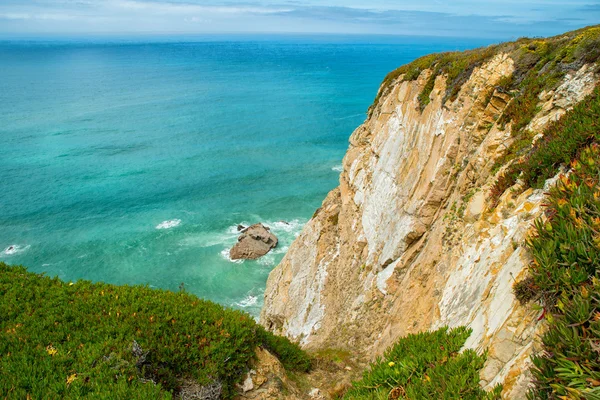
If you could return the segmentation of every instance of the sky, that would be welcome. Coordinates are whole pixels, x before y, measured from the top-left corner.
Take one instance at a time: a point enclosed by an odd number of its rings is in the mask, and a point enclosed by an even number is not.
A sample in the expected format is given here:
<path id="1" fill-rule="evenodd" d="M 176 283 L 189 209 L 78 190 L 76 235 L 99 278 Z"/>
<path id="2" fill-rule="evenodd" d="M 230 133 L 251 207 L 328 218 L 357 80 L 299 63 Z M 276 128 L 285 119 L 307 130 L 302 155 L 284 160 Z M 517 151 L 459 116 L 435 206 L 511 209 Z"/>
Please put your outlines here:
<path id="1" fill-rule="evenodd" d="M 196 34 L 219 33 L 318 33 L 407 35 L 473 37 L 509 39 L 524 36 L 549 36 L 586 26 L 600 23 L 600 0 L 356 0 L 242 0 L 238 1 L 224 0 L 0 0 L 0 36 L 34 35 L 41 36 L 62 34 L 71 35 L 118 34 Z"/>

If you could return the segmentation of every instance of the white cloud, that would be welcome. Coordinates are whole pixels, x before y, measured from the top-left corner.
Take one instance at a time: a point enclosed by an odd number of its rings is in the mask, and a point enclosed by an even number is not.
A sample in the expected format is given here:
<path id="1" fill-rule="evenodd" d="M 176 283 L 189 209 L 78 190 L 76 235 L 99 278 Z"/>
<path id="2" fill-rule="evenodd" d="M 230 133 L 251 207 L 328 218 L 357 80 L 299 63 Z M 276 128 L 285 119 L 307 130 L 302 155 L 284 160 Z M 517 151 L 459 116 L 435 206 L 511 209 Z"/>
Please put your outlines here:
<path id="1" fill-rule="evenodd" d="M 484 36 L 498 38 L 528 35 L 550 35 L 600 21 L 600 0 L 423 0 L 165 0 L 0 0 L 0 32 L 170 32 L 193 33 L 225 32 L 314 32 Z"/>
<path id="2" fill-rule="evenodd" d="M 274 14 L 291 11 L 294 8 L 286 7 L 268 7 L 246 6 L 208 6 L 190 3 L 162 2 L 154 2 L 134 0 L 111 0 L 103 4 L 117 8 L 132 10 L 138 10 L 155 13 L 169 13 L 173 14 L 190 13 L 205 13 L 228 14 Z"/>
<path id="3" fill-rule="evenodd" d="M 63 21 L 76 19 L 76 17 L 68 14 L 50 13 L 33 14 L 29 13 L 0 13 L 0 19 L 17 20 L 35 20 L 58 21 Z"/>

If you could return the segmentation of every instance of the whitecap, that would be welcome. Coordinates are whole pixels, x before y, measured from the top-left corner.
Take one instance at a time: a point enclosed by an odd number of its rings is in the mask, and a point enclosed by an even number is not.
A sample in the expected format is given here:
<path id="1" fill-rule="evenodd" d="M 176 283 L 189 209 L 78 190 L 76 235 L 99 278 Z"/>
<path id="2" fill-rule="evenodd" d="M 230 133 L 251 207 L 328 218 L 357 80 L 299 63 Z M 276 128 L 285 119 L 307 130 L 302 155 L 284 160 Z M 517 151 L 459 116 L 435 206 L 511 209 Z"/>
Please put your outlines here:
<path id="1" fill-rule="evenodd" d="M 227 233 L 236 237 L 240 235 L 241 231 L 237 229 L 240 226 L 246 228 L 251 226 L 255 224 L 244 221 L 240 222 L 240 223 L 229 226 L 227 230 Z M 266 222 L 265 225 L 267 225 Z"/>
<path id="2" fill-rule="evenodd" d="M 331 169 L 333 170 L 331 171 L 340 172 L 340 174 L 343 170 L 343 165 L 340 164 L 340 165 L 333 166 Z"/>
<path id="3" fill-rule="evenodd" d="M 3 254 L 8 255 L 13 255 L 18 254 L 24 252 L 28 249 L 30 248 L 30 246 L 26 246 L 24 247 L 14 244 L 16 245 L 11 245 L 4 250 L 3 253 Z"/>
<path id="4" fill-rule="evenodd" d="M 241 264 L 243 263 L 243 260 L 233 260 L 230 256 L 230 249 L 228 248 L 224 248 L 220 253 L 221 257 L 227 261 L 232 263 Z"/>
<path id="5" fill-rule="evenodd" d="M 305 223 L 297 219 L 289 221 L 266 222 L 265 225 L 271 228 L 276 234 L 285 232 L 286 233 L 295 233 L 301 231 Z"/>
<path id="6" fill-rule="evenodd" d="M 161 230 L 169 229 L 174 228 L 180 225 L 182 221 L 179 219 L 172 219 L 174 220 L 169 220 L 161 222 L 160 224 L 156 226 L 156 229 Z"/>
<path id="7" fill-rule="evenodd" d="M 248 295 L 247 297 L 239 302 L 238 302 L 234 304 L 242 308 L 247 308 L 256 305 L 258 301 L 258 297 L 256 296 Z"/>

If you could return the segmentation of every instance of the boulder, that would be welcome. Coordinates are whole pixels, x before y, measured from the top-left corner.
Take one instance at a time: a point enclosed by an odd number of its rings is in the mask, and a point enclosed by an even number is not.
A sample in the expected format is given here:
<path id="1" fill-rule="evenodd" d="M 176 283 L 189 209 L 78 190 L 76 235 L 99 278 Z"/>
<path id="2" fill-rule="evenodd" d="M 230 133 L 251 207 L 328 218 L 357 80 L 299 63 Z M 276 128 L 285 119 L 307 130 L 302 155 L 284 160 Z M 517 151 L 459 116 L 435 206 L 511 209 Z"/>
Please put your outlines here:
<path id="1" fill-rule="evenodd" d="M 277 237 L 271 233 L 269 228 L 259 223 L 251 226 L 245 229 L 238 238 L 238 242 L 233 247 L 230 251 L 230 256 L 232 260 L 249 259 L 257 259 L 267 254 L 272 249 L 276 247 L 278 243 Z"/>

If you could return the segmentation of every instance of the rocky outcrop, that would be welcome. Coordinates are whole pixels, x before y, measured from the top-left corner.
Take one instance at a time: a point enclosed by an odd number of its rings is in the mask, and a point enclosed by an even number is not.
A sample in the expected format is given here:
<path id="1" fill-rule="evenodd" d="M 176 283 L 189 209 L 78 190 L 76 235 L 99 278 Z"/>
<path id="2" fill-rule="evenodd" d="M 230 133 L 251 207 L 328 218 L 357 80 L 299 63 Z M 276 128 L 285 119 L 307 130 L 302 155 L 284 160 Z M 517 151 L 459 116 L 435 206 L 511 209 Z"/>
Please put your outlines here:
<path id="1" fill-rule="evenodd" d="M 344 348 L 361 352 L 365 358 L 373 358 L 403 335 L 444 326 L 468 325 L 474 331 L 465 347 L 490 351 L 482 375 L 483 386 L 504 383 L 505 398 L 525 398 L 529 356 L 537 346 L 536 335 L 542 328 L 538 312 L 517 302 L 512 291 L 513 283 L 524 277 L 530 257 L 522 245 L 535 218 L 541 216 L 544 190 L 506 191 L 497 206 L 489 203 L 489 191 L 496 178 L 491 168 L 513 140 L 509 126 L 504 129 L 496 123 L 512 98 L 496 87 L 500 80 L 513 74 L 514 62 L 507 54 L 499 54 L 473 71 L 454 101 L 444 103 L 446 80 L 444 76 L 437 77 L 427 106 L 421 111 L 419 98 L 432 72 L 425 69 L 416 81 L 398 81 L 381 98 L 367 121 L 352 134 L 348 151 L 344 159 L 339 187 L 330 193 L 268 280 L 261 323 L 269 329 L 297 340 L 306 348 Z M 530 124 L 537 133 L 592 91 L 598 79 L 593 68 L 585 66 L 578 71 L 567 75 L 557 89 L 540 95 L 540 111 Z"/>
<path id="2" fill-rule="evenodd" d="M 268 351 L 262 348 L 257 348 L 255 352 L 256 356 L 251 369 L 246 375 L 242 383 L 238 386 L 239 394 L 236 398 L 241 399 L 272 400 L 280 399 L 295 400 L 303 398 L 303 396 L 294 383 L 287 378 L 286 372 L 280 361 L 272 354 Z"/>
<path id="3" fill-rule="evenodd" d="M 270 229 L 259 223 L 244 229 L 239 237 L 237 242 L 230 251 L 230 256 L 232 260 L 249 259 L 257 259 L 267 254 L 271 250 L 277 246 L 278 240 L 276 236 L 270 232 Z"/>

